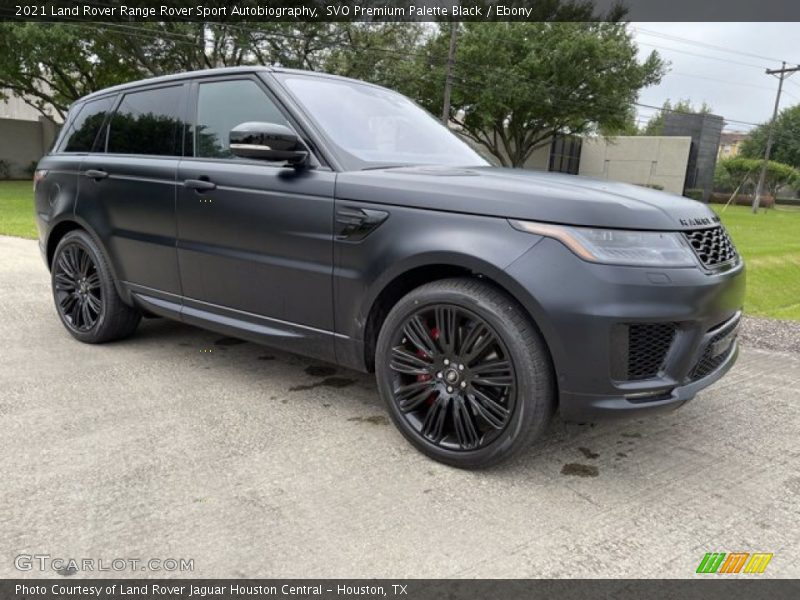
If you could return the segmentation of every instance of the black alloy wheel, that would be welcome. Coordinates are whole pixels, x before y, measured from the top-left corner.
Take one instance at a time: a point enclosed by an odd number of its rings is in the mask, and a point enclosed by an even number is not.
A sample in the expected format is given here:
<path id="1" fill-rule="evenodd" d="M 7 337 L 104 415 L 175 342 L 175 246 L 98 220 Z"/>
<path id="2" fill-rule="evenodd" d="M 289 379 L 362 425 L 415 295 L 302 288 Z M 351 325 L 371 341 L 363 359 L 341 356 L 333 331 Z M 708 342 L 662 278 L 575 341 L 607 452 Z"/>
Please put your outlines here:
<path id="1" fill-rule="evenodd" d="M 54 251 L 51 267 L 51 283 L 56 308 L 61 321 L 72 336 L 85 343 L 100 343 L 125 338 L 135 331 L 141 318 L 141 311 L 125 303 L 119 295 L 112 272 L 103 252 L 90 234 L 82 230 L 73 230 L 64 235 Z"/>
<path id="2" fill-rule="evenodd" d="M 70 328 L 78 332 L 88 332 L 96 325 L 104 310 L 104 300 L 97 266 L 88 252 L 76 242 L 63 246 L 53 267 L 54 292 L 59 313 L 64 323 Z"/>
<path id="3" fill-rule="evenodd" d="M 396 303 L 387 316 L 379 333 L 375 357 L 375 369 L 379 390 L 398 429 L 417 449 L 435 460 L 461 468 L 478 468 L 490 466 L 513 457 L 542 434 L 555 409 L 556 387 L 549 352 L 539 331 L 519 304 L 500 289 L 478 277 L 438 280 L 414 289 Z"/>
<path id="4" fill-rule="evenodd" d="M 403 416 L 415 431 L 432 443 L 453 450 L 475 450 L 490 444 L 508 425 L 516 400 L 517 390 L 514 363 L 498 334 L 482 319 L 472 312 L 456 305 L 443 304 L 425 307 L 411 314 L 396 335 L 391 352 L 390 368 L 395 374 L 393 385 L 393 399 Z"/>

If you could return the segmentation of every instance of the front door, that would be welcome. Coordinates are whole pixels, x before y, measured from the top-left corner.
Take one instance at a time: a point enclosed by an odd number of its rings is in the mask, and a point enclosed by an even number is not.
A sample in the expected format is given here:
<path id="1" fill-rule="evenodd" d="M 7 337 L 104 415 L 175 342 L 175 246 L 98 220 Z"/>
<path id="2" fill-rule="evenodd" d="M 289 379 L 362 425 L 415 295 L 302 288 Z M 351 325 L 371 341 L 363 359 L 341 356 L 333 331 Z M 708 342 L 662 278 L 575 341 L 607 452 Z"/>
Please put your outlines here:
<path id="1" fill-rule="evenodd" d="M 297 129 L 258 78 L 246 77 L 201 80 L 194 85 L 193 106 L 195 114 L 191 138 L 193 149 L 178 167 L 178 258 L 184 297 L 184 320 L 329 360 L 333 358 L 332 260 L 334 173 L 326 168 L 296 170 L 278 163 L 238 158 L 229 153 L 228 138 L 231 128 L 249 121 L 276 122 Z"/>

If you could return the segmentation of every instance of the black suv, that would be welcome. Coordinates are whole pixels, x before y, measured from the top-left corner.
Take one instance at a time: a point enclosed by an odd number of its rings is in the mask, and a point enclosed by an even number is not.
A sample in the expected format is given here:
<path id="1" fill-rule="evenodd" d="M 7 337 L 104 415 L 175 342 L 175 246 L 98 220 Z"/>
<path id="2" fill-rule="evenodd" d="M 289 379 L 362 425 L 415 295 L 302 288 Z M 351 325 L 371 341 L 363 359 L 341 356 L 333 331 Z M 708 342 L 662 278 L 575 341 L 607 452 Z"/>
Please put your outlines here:
<path id="1" fill-rule="evenodd" d="M 277 68 L 249 67 L 192 72 L 142 81 L 97 92 L 75 103 L 52 152 L 40 161 L 34 184 L 41 249 L 50 268 L 56 309 L 67 330 L 81 342 L 98 343 L 130 336 L 143 315 L 158 315 L 375 374 L 396 427 L 420 450 L 436 460 L 462 467 L 486 466 L 512 455 L 541 434 L 556 408 L 565 418 L 582 420 L 677 407 L 725 374 L 737 356 L 736 335 L 745 286 L 744 266 L 716 215 L 701 203 L 639 187 L 572 176 L 495 168 L 411 101 L 393 91 L 344 78 Z"/>

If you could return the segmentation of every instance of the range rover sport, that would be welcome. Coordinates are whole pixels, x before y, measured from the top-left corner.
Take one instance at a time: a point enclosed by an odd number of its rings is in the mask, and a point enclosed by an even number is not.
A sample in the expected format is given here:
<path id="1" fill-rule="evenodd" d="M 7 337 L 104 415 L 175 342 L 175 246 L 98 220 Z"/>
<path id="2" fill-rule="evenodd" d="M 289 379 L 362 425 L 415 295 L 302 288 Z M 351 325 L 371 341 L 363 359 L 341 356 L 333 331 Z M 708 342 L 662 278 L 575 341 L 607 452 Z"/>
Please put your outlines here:
<path id="1" fill-rule="evenodd" d="M 737 357 L 736 336 L 745 286 L 744 265 L 718 218 L 703 203 L 635 186 L 565 175 L 495 168 L 410 100 L 384 88 L 338 77 L 276 68 L 242 67 L 186 73 L 132 83 L 96 92 L 75 103 L 52 152 L 41 160 L 33 182 L 41 249 L 51 273 L 56 312 L 70 334 L 84 343 L 108 342 L 132 335 L 143 314 L 166 317 L 363 371 L 373 371 L 393 422 L 411 443 L 431 458 L 460 467 L 487 467 L 520 451 L 541 434 L 556 409 L 567 419 L 588 420 L 605 415 L 625 415 L 678 407 L 727 372 Z"/>

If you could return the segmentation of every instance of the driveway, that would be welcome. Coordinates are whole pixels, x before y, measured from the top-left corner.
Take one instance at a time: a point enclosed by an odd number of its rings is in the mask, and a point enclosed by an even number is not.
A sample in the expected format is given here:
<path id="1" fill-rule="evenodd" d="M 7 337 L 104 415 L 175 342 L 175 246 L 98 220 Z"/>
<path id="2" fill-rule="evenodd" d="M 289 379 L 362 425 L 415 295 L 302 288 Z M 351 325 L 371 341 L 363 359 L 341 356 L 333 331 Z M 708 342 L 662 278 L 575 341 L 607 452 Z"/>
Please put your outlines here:
<path id="1" fill-rule="evenodd" d="M 793 354 L 744 347 L 738 365 L 726 378 L 679 411 L 645 419 L 577 425 L 554 422 L 544 441 L 512 464 L 485 472 L 463 472 L 434 463 L 414 451 L 389 423 L 371 377 L 164 320 L 146 320 L 132 339 L 98 347 L 75 342 L 57 320 L 49 289 L 49 278 L 34 241 L 0 237 L 0 440 L 0 577 L 40 576 L 39 571 L 17 572 L 13 559 L 23 553 L 110 561 L 119 558 L 193 559 L 193 573 L 155 573 L 150 576 L 233 577 L 691 577 L 706 551 L 775 553 L 763 576 L 800 577 L 800 358 Z"/>

